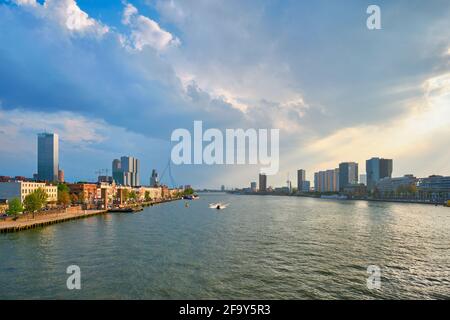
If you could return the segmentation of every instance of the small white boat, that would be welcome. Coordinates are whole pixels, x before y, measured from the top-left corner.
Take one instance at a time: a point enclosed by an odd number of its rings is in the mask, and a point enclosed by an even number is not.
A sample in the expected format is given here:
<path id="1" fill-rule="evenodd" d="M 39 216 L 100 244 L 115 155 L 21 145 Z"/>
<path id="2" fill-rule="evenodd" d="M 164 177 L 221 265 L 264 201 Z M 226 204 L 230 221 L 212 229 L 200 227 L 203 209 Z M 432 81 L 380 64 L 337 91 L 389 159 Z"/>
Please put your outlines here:
<path id="1" fill-rule="evenodd" d="M 227 204 L 222 203 L 218 202 L 220 203 L 213 203 L 209 204 L 209 208 L 213 209 L 222 210 L 220 209 L 224 209 L 230 204 L 226 203 Z"/>

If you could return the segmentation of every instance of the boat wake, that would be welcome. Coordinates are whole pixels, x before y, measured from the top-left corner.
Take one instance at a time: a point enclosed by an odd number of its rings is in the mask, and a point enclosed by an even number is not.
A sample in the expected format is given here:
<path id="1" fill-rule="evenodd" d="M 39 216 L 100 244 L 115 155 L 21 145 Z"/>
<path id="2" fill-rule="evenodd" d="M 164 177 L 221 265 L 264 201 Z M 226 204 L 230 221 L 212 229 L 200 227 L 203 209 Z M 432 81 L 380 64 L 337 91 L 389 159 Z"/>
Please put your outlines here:
<path id="1" fill-rule="evenodd" d="M 212 209 L 218 209 L 216 210 L 224 209 L 228 207 L 229 203 L 222 203 L 218 202 L 220 203 L 213 203 L 209 204 L 209 208 Z"/>

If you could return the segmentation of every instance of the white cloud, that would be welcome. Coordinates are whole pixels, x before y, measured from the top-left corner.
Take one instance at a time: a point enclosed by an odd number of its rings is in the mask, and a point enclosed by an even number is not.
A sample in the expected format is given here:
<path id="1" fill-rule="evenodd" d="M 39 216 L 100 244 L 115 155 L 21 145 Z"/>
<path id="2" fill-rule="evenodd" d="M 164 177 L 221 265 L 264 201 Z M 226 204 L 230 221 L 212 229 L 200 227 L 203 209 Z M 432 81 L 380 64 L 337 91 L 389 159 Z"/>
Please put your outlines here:
<path id="1" fill-rule="evenodd" d="M 447 147 L 450 134 L 450 120 L 448 116 L 450 103 L 450 72 L 442 75 L 427 79 L 423 84 L 423 97 L 409 102 L 406 107 L 410 112 L 388 122 L 371 125 L 363 125 L 344 128 L 324 138 L 312 141 L 301 150 L 312 158 L 319 154 L 321 160 L 314 164 L 314 170 L 333 168 L 341 161 L 357 161 L 360 165 L 360 170 L 363 171 L 365 160 L 373 156 L 380 156 L 394 159 L 394 174 L 399 175 L 411 173 L 423 176 L 434 173 L 444 174 L 448 167 L 449 152 Z M 433 158 L 433 164 L 431 167 L 429 159 L 431 154 Z"/>
<path id="2" fill-rule="evenodd" d="M 35 1 L 37 0 L 15 0 L 15 3 L 19 5 L 25 6 L 27 5 L 32 6 L 36 6 L 39 4 Z"/>
<path id="3" fill-rule="evenodd" d="M 175 37 L 170 33 L 162 29 L 157 22 L 147 17 L 140 15 L 136 7 L 131 4 L 127 3 L 124 9 L 122 19 L 122 24 L 130 26 L 131 30 L 130 40 L 132 49 L 141 50 L 146 46 L 149 46 L 159 51 L 163 50 L 170 46 L 178 46 L 180 43 L 179 39 Z"/>
<path id="4" fill-rule="evenodd" d="M 90 18 L 88 14 L 80 9 L 75 0 L 47 0 L 41 5 L 34 0 L 17 0 L 15 1 L 18 5 L 31 8 L 32 12 L 38 16 L 56 21 L 62 26 L 71 32 L 76 32 L 81 33 L 88 32 L 99 36 L 103 35 L 109 31 L 109 28 L 101 23 L 92 18 Z"/>
<path id="5" fill-rule="evenodd" d="M 129 25 L 131 21 L 131 17 L 138 14 L 138 11 L 136 7 L 135 7 L 131 4 L 127 3 L 125 7 L 123 12 L 122 23 L 125 25 Z"/>

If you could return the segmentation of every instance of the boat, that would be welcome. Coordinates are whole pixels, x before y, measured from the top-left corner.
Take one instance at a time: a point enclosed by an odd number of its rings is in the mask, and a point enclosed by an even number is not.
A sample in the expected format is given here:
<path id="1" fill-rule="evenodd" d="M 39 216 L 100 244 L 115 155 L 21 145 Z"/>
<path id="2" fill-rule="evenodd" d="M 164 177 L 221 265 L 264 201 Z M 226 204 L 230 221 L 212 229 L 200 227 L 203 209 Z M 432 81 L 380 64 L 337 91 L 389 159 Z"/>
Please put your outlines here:
<path id="1" fill-rule="evenodd" d="M 213 209 L 222 210 L 220 209 L 225 209 L 229 204 L 220 203 L 220 202 L 218 203 L 213 203 L 209 204 L 209 208 Z"/>
<path id="2" fill-rule="evenodd" d="M 140 207 L 130 207 L 114 208 L 107 210 L 110 212 L 127 213 L 136 213 L 144 210 L 143 209 L 143 208 L 139 206 Z"/>
<path id="3" fill-rule="evenodd" d="M 345 195 L 339 195 L 335 194 L 333 195 L 321 195 L 320 199 L 325 199 L 342 200 L 348 200 L 348 197 Z"/>
<path id="4" fill-rule="evenodd" d="M 199 196 L 194 194 L 192 195 L 187 195 L 183 196 L 183 199 L 188 200 L 198 200 L 199 198 Z"/>

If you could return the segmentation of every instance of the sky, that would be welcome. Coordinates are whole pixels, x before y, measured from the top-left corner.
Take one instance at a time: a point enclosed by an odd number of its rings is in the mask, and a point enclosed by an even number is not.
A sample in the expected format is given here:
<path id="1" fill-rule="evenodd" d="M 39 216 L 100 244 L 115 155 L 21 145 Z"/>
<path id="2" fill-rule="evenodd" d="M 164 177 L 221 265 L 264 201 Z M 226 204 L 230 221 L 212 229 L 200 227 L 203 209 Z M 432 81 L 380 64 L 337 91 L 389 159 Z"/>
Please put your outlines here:
<path id="1" fill-rule="evenodd" d="M 167 165 L 173 144 L 170 140 L 171 133 L 178 128 L 192 130 L 194 120 L 202 120 L 204 128 L 280 129 L 280 169 L 278 175 L 268 177 L 268 185 L 284 185 L 288 175 L 296 183 L 296 169 L 306 169 L 308 179 L 313 180 L 313 172 L 337 167 L 340 162 L 357 161 L 361 173 L 365 173 L 365 160 L 374 157 L 394 158 L 394 177 L 412 173 L 419 178 L 433 174 L 450 175 L 450 2 L 445 0 L 347 1 L 199 0 L 0 0 L 0 175 L 32 176 L 37 170 L 37 132 L 57 132 L 60 137 L 60 165 L 69 181 L 94 180 L 99 169 L 110 168 L 112 160 L 123 155 L 135 156 L 141 160 L 141 181 L 147 182 L 153 167 L 161 173 Z M 257 180 L 259 165 L 172 165 L 172 173 L 176 184 L 191 184 L 198 188 L 245 187 Z M 369 30 L 366 26 L 367 8 L 372 3 L 381 8 L 381 30 Z"/>

